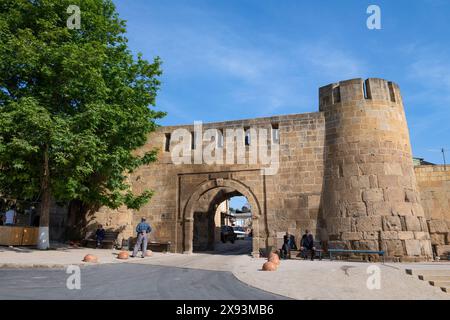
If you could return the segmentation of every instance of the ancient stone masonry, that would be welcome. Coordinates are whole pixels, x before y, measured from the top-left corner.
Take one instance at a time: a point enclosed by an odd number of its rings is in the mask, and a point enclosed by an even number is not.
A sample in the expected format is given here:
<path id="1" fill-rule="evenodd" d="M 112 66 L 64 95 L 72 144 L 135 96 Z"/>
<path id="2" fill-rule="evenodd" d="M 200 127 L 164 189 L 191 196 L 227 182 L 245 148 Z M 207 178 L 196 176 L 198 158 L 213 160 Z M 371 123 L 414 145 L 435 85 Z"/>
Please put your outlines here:
<path id="1" fill-rule="evenodd" d="M 421 201 L 428 224 L 429 231 L 431 238 L 431 243 L 437 256 L 445 257 L 450 251 L 450 168 L 443 166 L 427 166 L 419 166 L 415 167 L 415 172 L 419 189 L 420 189 Z M 425 233 L 423 237 L 429 237 Z"/>
<path id="2" fill-rule="evenodd" d="M 122 231 L 122 237 L 126 238 L 133 235 L 133 228 L 142 216 L 147 216 L 154 229 L 152 238 L 159 241 L 171 241 L 175 252 L 193 252 L 195 242 L 204 239 L 206 249 L 214 242 L 210 235 L 200 234 L 198 230 L 214 228 L 214 220 L 211 215 L 222 201 L 236 195 L 244 195 L 250 203 L 253 217 L 253 250 L 255 254 L 268 245 L 276 245 L 278 236 L 289 230 L 298 238 L 305 229 L 311 230 L 318 240 L 327 241 L 329 245 L 342 245 L 349 248 L 385 250 L 389 258 L 398 258 L 404 261 L 429 259 L 432 255 L 429 227 L 434 226 L 434 222 L 427 222 L 418 189 L 412 159 L 408 129 L 399 88 L 396 84 L 380 79 L 354 79 L 325 86 L 319 89 L 319 112 L 204 124 L 202 130 L 215 129 L 223 133 L 228 129 L 264 128 L 268 130 L 267 140 L 279 147 L 276 174 L 264 175 L 261 170 L 268 164 L 247 162 L 238 164 L 174 164 L 171 155 L 178 142 L 173 137 L 174 130 L 182 128 L 194 132 L 194 125 L 162 127 L 150 135 L 147 144 L 138 152 L 142 153 L 155 148 L 161 149 L 158 162 L 138 169 L 129 176 L 134 192 L 151 189 L 156 192 L 150 202 L 139 211 L 133 211 L 122 208 L 117 212 L 103 208 L 97 215 L 97 220 Z M 253 143 L 237 138 L 237 143 L 245 144 L 245 158 L 249 159 Z M 197 147 L 193 143 L 192 158 Z M 219 146 L 226 152 L 228 145 Z M 269 145 L 269 152 L 275 150 Z M 201 229 L 196 221 L 203 224 Z"/>

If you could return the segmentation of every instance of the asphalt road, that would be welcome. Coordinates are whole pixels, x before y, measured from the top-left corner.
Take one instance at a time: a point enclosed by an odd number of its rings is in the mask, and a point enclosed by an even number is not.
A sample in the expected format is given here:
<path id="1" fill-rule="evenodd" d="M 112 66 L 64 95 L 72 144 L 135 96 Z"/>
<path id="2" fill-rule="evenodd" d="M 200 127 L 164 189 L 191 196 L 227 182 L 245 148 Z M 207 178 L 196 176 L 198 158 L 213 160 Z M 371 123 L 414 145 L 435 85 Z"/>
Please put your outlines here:
<path id="1" fill-rule="evenodd" d="M 239 281 L 229 272 L 199 270 L 136 264 L 114 264 L 82 267 L 80 277 L 81 289 L 68 290 L 65 283 L 70 275 L 61 269 L 0 269 L 0 300 L 15 299 L 42 299 L 47 300 L 62 299 L 66 300 L 79 299 L 131 299 L 192 300 L 260 300 L 285 299 L 285 298 L 249 286 Z"/>

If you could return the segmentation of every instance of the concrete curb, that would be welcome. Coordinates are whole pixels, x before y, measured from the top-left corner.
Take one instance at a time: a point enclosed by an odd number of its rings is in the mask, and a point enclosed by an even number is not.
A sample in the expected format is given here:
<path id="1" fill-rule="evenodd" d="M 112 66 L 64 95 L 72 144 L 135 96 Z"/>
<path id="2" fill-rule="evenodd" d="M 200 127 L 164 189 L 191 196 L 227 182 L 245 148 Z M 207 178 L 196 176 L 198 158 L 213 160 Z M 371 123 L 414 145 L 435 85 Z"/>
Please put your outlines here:
<path id="1" fill-rule="evenodd" d="M 0 269 L 33 269 L 37 268 L 42 269 L 63 269 L 70 265 L 73 265 L 84 266 L 88 264 L 79 263 L 73 264 L 26 264 L 6 263 L 2 263 L 4 264 L 0 264 Z"/>

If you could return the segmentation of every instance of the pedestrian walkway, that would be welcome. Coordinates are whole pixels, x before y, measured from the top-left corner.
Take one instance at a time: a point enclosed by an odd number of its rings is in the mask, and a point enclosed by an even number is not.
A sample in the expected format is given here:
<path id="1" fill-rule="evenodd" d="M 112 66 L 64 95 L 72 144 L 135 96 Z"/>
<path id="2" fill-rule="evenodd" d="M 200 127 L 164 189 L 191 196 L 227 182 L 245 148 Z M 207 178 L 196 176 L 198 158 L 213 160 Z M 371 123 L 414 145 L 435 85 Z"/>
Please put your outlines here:
<path id="1" fill-rule="evenodd" d="M 261 266 L 266 260 L 262 258 L 252 258 L 248 255 L 236 255 L 197 253 L 188 255 L 168 253 L 153 253 L 152 257 L 123 260 L 117 259 L 118 250 L 111 250 L 80 248 L 62 247 L 55 250 L 42 251 L 29 249 L 0 247 L 0 268 L 61 268 L 71 264 L 80 265 L 93 265 L 81 261 L 87 253 L 95 254 L 99 259 L 98 265 L 122 263 L 174 267 L 194 269 L 232 272 L 234 276 L 242 282 L 256 288 L 295 299 L 400 299 L 404 300 L 421 299 L 450 299 L 450 294 L 443 292 L 438 288 L 431 286 L 426 282 L 407 274 L 406 270 L 412 266 L 416 269 L 439 268 L 445 270 L 450 270 L 450 263 L 442 262 L 437 263 L 409 264 L 393 263 L 381 264 L 341 261 L 327 261 L 282 260 L 278 270 L 274 272 L 261 272 Z M 381 285 L 379 289 L 367 285 L 368 279 L 379 271 Z M 367 267 L 376 266 L 375 271 Z"/>

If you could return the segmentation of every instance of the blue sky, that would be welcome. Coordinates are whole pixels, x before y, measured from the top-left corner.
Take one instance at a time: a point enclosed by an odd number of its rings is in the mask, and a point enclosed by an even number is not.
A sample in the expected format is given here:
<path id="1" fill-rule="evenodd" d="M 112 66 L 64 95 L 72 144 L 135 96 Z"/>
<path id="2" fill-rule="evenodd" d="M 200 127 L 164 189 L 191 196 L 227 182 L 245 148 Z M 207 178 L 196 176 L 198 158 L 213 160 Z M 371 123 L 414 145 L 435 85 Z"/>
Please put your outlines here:
<path id="1" fill-rule="evenodd" d="M 241 210 L 243 206 L 247 204 L 248 202 L 246 198 L 247 197 L 241 196 L 236 196 L 231 198 L 230 199 L 230 208 L 238 209 Z"/>
<path id="2" fill-rule="evenodd" d="M 391 1 L 373 1 L 351 0 L 344 1 L 204 0 L 115 0 L 120 17 L 127 20 L 129 44 L 133 52 L 142 52 L 145 58 L 150 59 L 157 55 L 163 59 L 162 87 L 157 100 L 157 108 L 168 112 L 167 117 L 159 122 L 163 125 L 186 124 L 198 119 L 207 122 L 318 111 L 318 88 L 329 83 L 352 78 L 380 77 L 396 82 L 401 88 L 408 120 L 414 155 L 441 163 L 442 156 L 437 150 L 442 147 L 450 149 L 450 28 L 450 1 L 443 0 Z M 382 30 L 369 30 L 366 26 L 367 8 L 371 3 L 381 7 Z"/>

